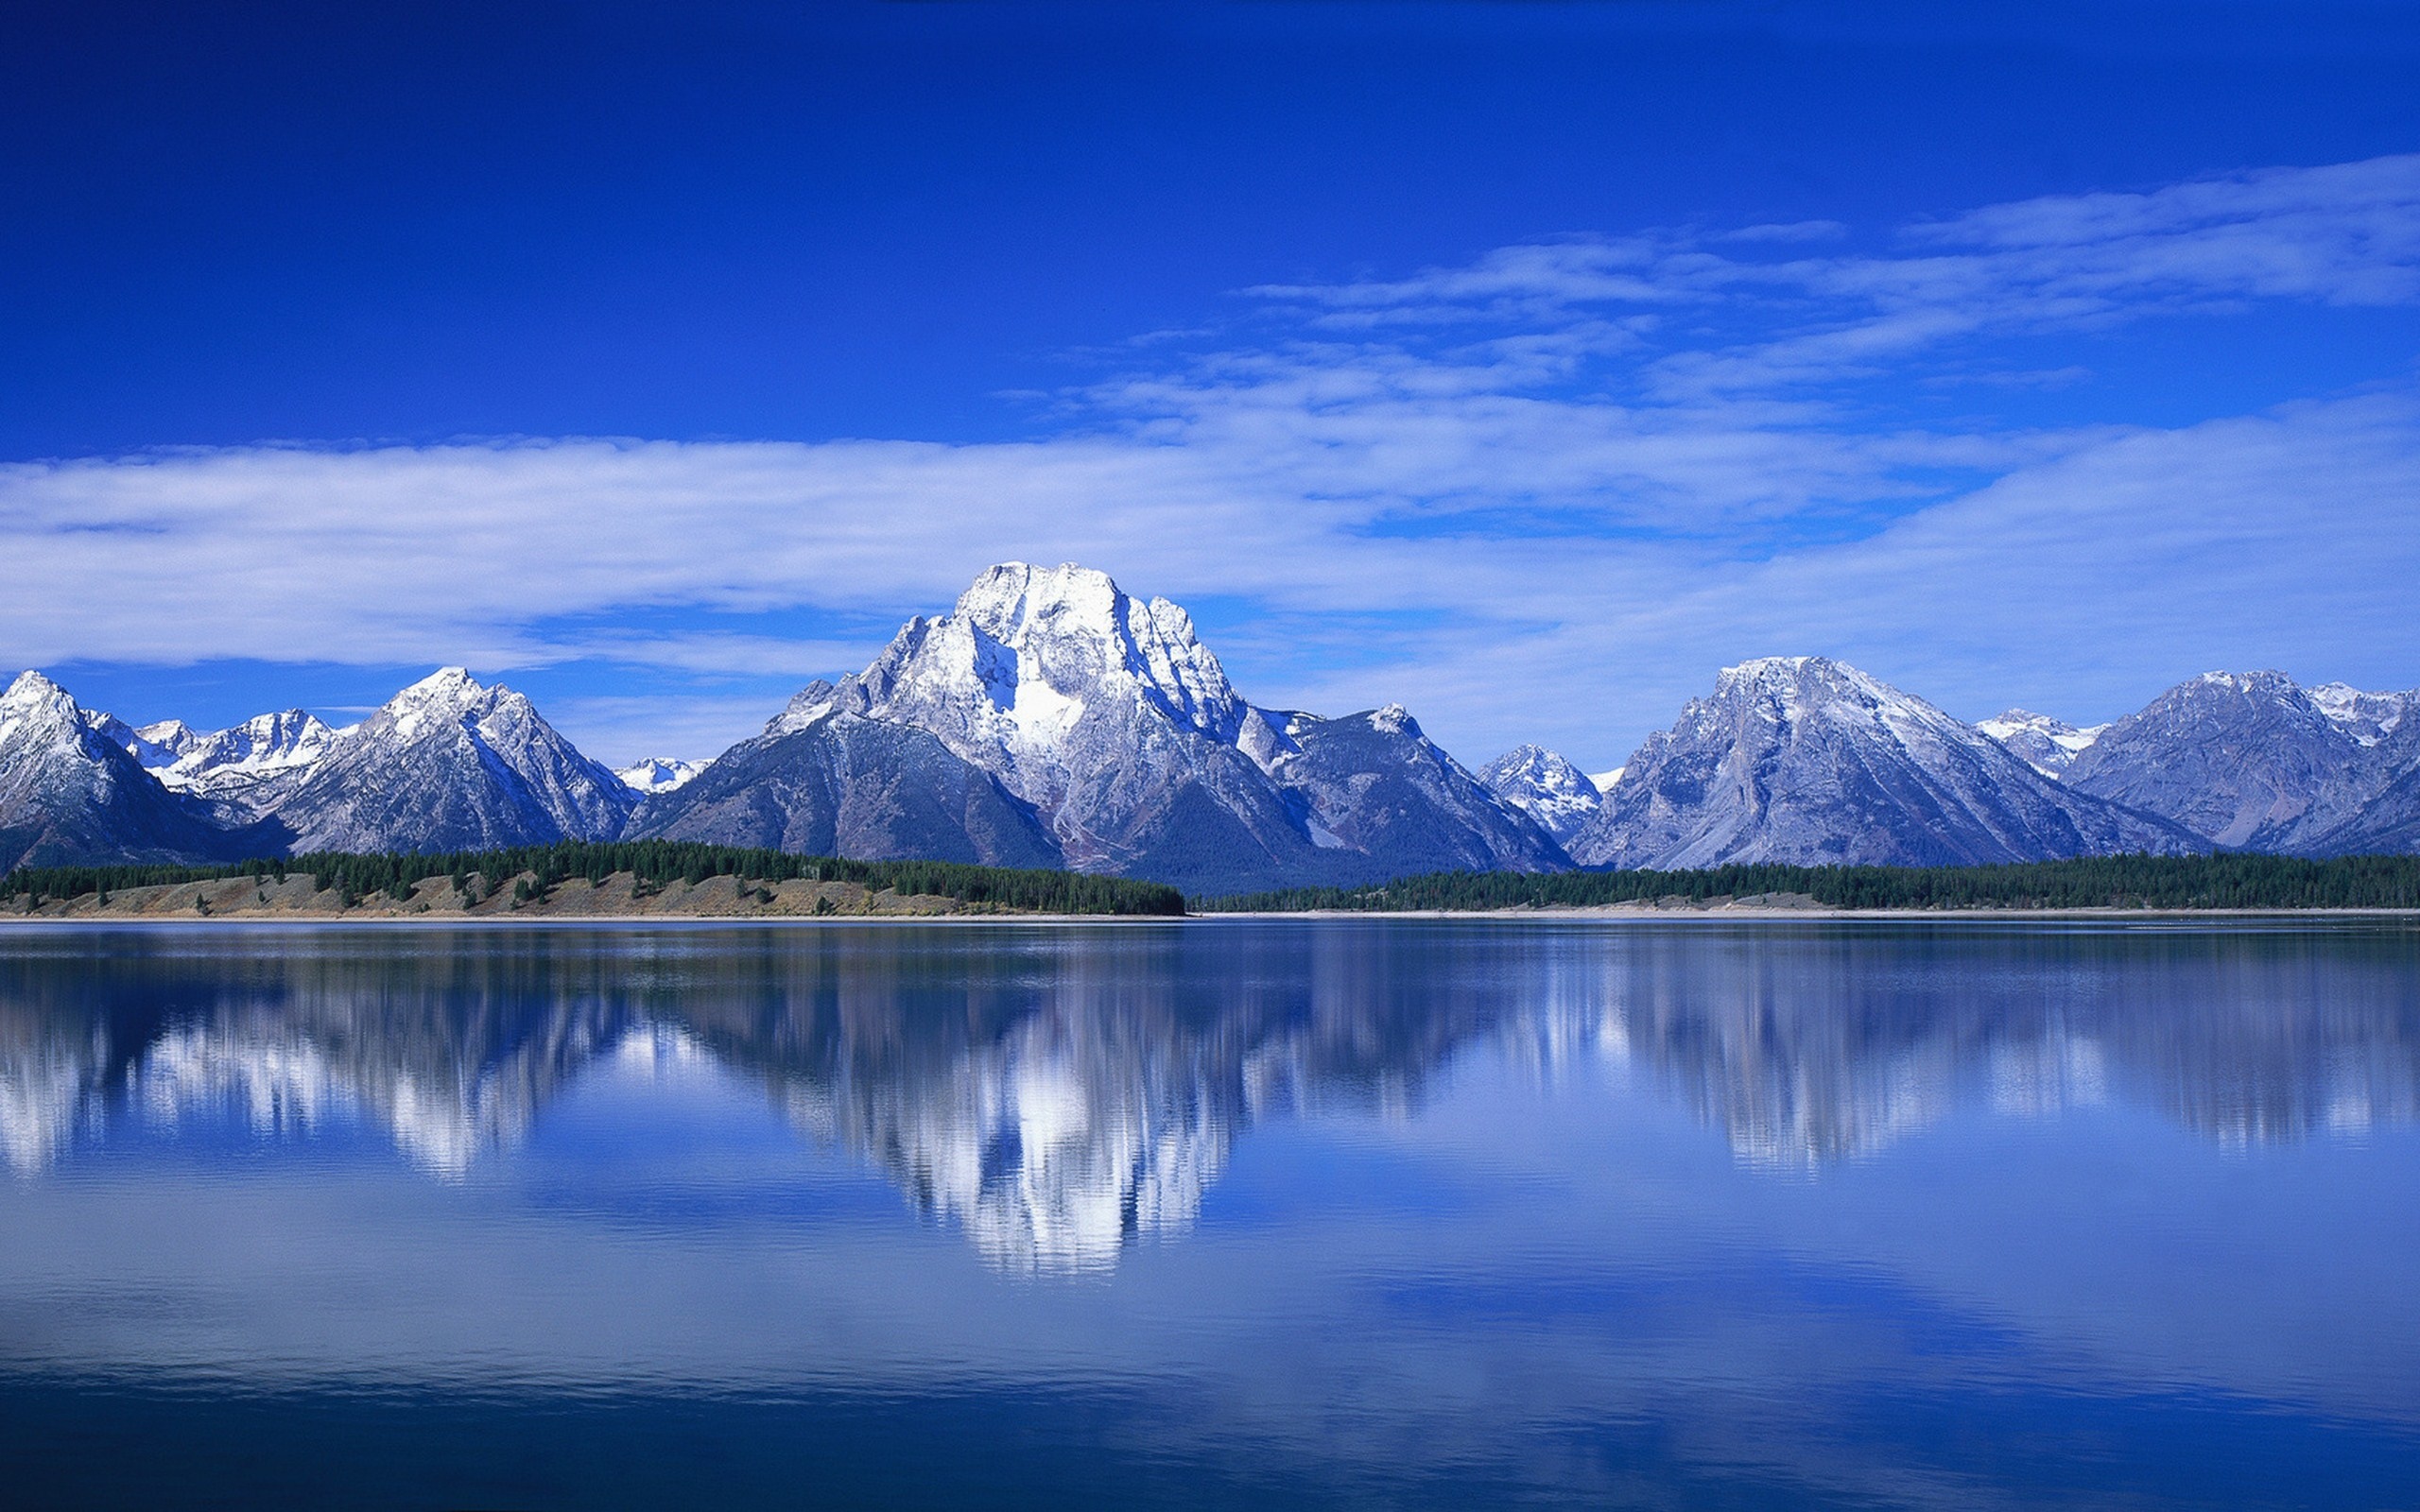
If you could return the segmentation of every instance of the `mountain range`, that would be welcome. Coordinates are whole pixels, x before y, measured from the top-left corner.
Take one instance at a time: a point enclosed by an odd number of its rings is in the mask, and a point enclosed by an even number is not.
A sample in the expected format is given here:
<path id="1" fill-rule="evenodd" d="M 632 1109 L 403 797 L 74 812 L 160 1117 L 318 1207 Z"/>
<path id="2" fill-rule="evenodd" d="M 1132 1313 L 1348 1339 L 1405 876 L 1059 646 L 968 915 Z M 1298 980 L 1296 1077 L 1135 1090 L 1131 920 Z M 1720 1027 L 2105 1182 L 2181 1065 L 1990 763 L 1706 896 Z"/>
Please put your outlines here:
<path id="1" fill-rule="evenodd" d="M 1253 704 L 1235 688 L 1184 610 L 1165 599 L 1137 600 L 1095 570 L 1005 563 L 983 574 L 944 615 L 912 618 L 864 672 L 807 685 L 756 734 L 703 765 L 654 757 L 617 773 L 582 753 L 518 693 L 447 667 L 406 688 L 359 725 L 335 730 L 301 709 L 265 714 L 215 733 L 87 711 L 41 673 L 26 672 L 0 697 L 0 865 L 219 860 L 318 850 L 461 850 L 566 839 L 688 839 L 876 859 L 926 858 L 1148 876 L 1204 894 L 1303 884 L 1360 884 L 1443 869 L 1679 868 L 1735 863 L 1946 865 L 2235 849 L 2318 855 L 2420 850 L 2420 694 L 2300 686 L 2279 672 L 2211 673 L 2179 684 L 2130 717 L 2085 730 L 2019 709 L 1972 725 L 1843 663 L 1818 657 L 1766 658 L 1729 668 L 1619 768 L 1593 779 L 1555 751 L 1523 745 L 1473 772 L 1433 743 L 1398 704 L 1335 717 Z"/>

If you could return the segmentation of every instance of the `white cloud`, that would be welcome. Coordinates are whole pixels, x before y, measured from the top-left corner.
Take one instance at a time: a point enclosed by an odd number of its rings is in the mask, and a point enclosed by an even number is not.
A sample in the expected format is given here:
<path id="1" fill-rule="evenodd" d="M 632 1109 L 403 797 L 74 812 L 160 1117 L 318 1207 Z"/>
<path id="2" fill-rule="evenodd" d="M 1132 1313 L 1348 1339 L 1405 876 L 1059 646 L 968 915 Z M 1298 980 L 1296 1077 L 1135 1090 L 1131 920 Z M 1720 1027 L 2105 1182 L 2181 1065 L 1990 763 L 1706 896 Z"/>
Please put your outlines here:
<path id="1" fill-rule="evenodd" d="M 1842 233 L 1830 221 L 1755 227 L 1710 237 L 1672 232 L 1613 240 L 1582 238 L 1502 249 L 1465 267 L 1432 269 L 1409 278 L 1261 288 L 1250 292 L 1316 307 L 1329 325 L 1386 326 L 1530 319 L 1606 304 L 1653 312 L 1761 302 L 1771 325 L 1799 327 L 1683 350 L 1650 370 L 1655 391 L 1668 397 L 1733 392 L 1870 373 L 1882 362 L 1980 334 L 2083 328 L 2249 300 L 2292 300 L 2354 308 L 2420 303 L 2420 154 L 2309 168 L 2270 168 L 2139 192 L 2048 197 L 1994 206 L 1907 229 L 1904 251 L 1756 258 L 1712 248 L 1795 249 Z"/>
<path id="2" fill-rule="evenodd" d="M 2309 681 L 2342 678 L 2377 688 L 2420 683 L 2420 394 L 2408 391 L 2308 404 L 2173 430 L 2135 432 L 2029 468 L 1860 541 L 1796 549 L 1749 566 L 1646 556 L 1608 585 L 1595 615 L 1567 605 L 1556 627 L 1514 644 L 1466 642 L 1436 666 L 1432 722 L 1502 730 L 1514 707 L 1532 710 L 1529 729 L 1594 761 L 1617 762 L 1643 729 L 1667 722 L 1683 699 L 1705 690 L 1717 666 L 1756 655 L 1816 652 L 1843 657 L 1972 719 L 2017 703 L 2089 723 L 2133 711 L 2164 686 L 2204 669 L 2279 666 Z M 1598 705 L 1574 707 L 1568 680 L 1532 668 L 1599 668 Z M 1606 705 L 1644 714 L 1606 746 Z"/>
<path id="3" fill-rule="evenodd" d="M 1467 755 L 1539 735 L 1608 765 L 1724 662 L 1777 650 L 1841 653 L 1970 713 L 2016 700 L 2097 718 L 2204 664 L 2280 662 L 2317 677 L 2411 665 L 2420 424 L 2407 390 L 2340 399 L 2165 431 L 1916 425 L 1819 386 L 1949 349 L 1971 378 L 1979 333 L 2055 330 L 2263 298 L 2345 305 L 2420 302 L 2420 158 L 1997 206 L 1911 230 L 1904 255 L 1810 253 L 1836 227 L 1759 227 L 1726 240 L 1672 233 L 1504 249 L 1462 269 L 1258 292 L 1298 318 L 1269 342 L 1183 355 L 1184 339 L 1152 347 L 1161 365 L 1076 393 L 1067 433 L 1018 445 L 518 440 L 413 447 L 182 452 L 0 468 L 0 652 L 11 665 L 251 659 L 524 669 L 599 660 L 700 680 L 690 696 L 573 697 L 555 713 L 616 753 L 700 754 L 771 713 L 733 679 L 795 679 L 860 663 L 883 634 L 769 634 L 755 617 L 818 610 L 860 627 L 943 608 L 978 569 L 999 559 L 1084 560 L 1143 592 L 1244 606 L 1219 643 L 1263 700 L 1338 711 L 1400 697 Z"/>

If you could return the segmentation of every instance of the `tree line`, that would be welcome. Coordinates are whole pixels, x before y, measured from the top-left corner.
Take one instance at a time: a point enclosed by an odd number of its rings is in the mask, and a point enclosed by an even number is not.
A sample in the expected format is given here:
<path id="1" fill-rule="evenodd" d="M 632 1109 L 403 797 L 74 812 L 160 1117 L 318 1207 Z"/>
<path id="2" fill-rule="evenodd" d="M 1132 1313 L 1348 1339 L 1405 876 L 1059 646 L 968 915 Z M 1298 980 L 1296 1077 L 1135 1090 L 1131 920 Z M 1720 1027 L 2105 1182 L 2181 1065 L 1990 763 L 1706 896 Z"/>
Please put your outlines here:
<path id="1" fill-rule="evenodd" d="M 19 868 L 0 878 L 0 897 L 18 907 L 130 888 L 241 878 L 279 882 L 307 874 L 316 891 L 336 890 L 344 907 L 382 892 L 402 900 L 428 877 L 448 877 L 456 892 L 488 894 L 510 886 L 517 902 L 544 899 L 562 881 L 632 873 L 643 889 L 733 876 L 745 887 L 797 880 L 838 882 L 1017 910 L 1110 916 L 1174 916 L 1186 912 L 1406 912 L 1568 907 L 1797 894 L 1841 908 L 2184 909 L 2420 908 L 2420 856 L 2360 856 L 2320 860 L 2243 853 L 2188 857 L 2128 855 L 1984 867 L 1930 868 L 1738 865 L 1683 871 L 1441 872 L 1357 887 L 1318 886 L 1188 900 L 1167 885 L 1053 869 L 1011 869 L 937 861 L 864 861 L 683 842 L 649 840 L 555 844 L 434 853 L 317 853 L 202 867 L 136 864 Z"/>
<path id="2" fill-rule="evenodd" d="M 1674 900 L 1697 902 L 1770 894 L 1800 894 L 1839 908 L 2183 909 L 2420 908 L 2420 855 L 2357 856 L 2322 860 L 2244 853 L 2186 857 L 2124 855 L 1995 866 L 1932 868 L 1735 865 L 1696 870 L 1532 873 L 1451 871 L 1356 887 L 1301 887 L 1189 901 L 1194 911 L 1294 912 L 1319 910 L 1358 912 L 1452 911 L 1591 906 Z"/>
<path id="3" fill-rule="evenodd" d="M 962 903 L 1054 913 L 1125 916 L 1175 916 L 1184 912 L 1182 892 L 1167 885 L 1052 869 L 1012 869 L 938 861 L 862 861 L 687 842 L 579 842 L 431 853 L 314 853 L 201 867 L 138 864 L 18 868 L 0 878 L 0 896 L 29 909 L 43 902 L 130 888 L 243 878 L 282 883 L 296 875 L 309 875 L 315 891 L 336 890 L 343 906 L 382 892 L 402 900 L 429 877 L 448 877 L 457 893 L 513 886 L 516 901 L 543 900 L 556 885 L 578 877 L 597 885 L 617 872 L 632 873 L 643 889 L 733 876 L 746 887 L 799 880 L 845 883 L 906 895 L 944 896 Z"/>

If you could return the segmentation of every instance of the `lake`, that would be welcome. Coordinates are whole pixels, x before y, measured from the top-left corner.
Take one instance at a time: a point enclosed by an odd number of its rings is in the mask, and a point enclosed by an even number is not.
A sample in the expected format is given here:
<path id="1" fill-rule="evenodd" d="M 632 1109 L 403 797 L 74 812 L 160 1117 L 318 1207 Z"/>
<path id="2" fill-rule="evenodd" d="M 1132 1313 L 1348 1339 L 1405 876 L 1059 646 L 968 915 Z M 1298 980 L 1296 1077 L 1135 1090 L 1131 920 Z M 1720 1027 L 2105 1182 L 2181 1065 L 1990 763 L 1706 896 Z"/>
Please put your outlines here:
<path id="1" fill-rule="evenodd" d="M 2409 1507 L 2420 1503 L 2420 928 L 2396 922 L 1685 920 L 1202 920 L 1176 923 L 740 926 L 7 928 L 0 936 L 0 1439 L 10 1502 L 24 1506 L 1346 1505 Z"/>

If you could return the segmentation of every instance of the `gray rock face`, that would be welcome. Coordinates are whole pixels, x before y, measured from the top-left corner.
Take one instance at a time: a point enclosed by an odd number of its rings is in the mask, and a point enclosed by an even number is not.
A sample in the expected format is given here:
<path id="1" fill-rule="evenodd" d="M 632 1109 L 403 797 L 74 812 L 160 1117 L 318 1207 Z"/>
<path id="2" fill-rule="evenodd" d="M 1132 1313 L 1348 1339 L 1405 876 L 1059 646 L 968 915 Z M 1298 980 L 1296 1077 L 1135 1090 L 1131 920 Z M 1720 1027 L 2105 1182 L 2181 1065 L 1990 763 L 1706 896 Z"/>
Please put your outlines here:
<path id="1" fill-rule="evenodd" d="M 1976 728 L 1997 741 L 2046 777 L 2062 778 L 2081 751 L 2088 747 L 2108 727 L 2104 725 L 2081 730 L 2063 721 L 2020 709 L 2013 709 L 1997 716 L 1979 722 Z"/>
<path id="2" fill-rule="evenodd" d="M 1010 795 L 992 775 L 958 757 L 925 730 L 835 711 L 801 727 L 776 722 L 766 733 L 731 748 L 687 783 L 649 799 L 632 817 L 627 833 L 632 838 L 693 841 L 861 859 L 929 859 L 1010 867 L 1050 868 L 1063 864 L 1058 847 L 1029 809 Z"/>
<path id="3" fill-rule="evenodd" d="M 1440 866 L 1548 868 L 1566 864 L 1550 838 L 1526 816 L 1507 809 L 1396 709 L 1338 721 L 1254 708 L 1235 690 L 1183 610 L 1165 599 L 1135 601 L 1098 571 L 1010 564 L 987 570 L 946 616 L 912 619 L 865 673 L 804 690 L 769 731 L 802 728 L 838 713 L 920 730 L 997 782 L 1038 818 L 1070 867 L 1156 879 L 1203 892 L 1298 883 L 1376 880 Z"/>
<path id="4" fill-rule="evenodd" d="M 1691 701 L 1670 730 L 1649 737 L 1569 849 L 1581 864 L 1668 870 L 1730 863 L 1933 865 L 1999 863 L 2132 851 L 2184 853 L 2207 847 L 2175 825 L 2073 792 L 2052 782 L 1972 726 L 1841 663 L 1817 657 L 1755 661 L 1724 670 L 1711 697 Z"/>
<path id="5" fill-rule="evenodd" d="M 1539 871 L 1565 869 L 1570 860 L 1533 817 L 1504 803 L 1481 782 L 1431 742 L 1400 704 L 1330 720 L 1301 714 L 1288 715 L 1283 733 L 1285 744 L 1270 759 L 1270 775 L 1304 803 L 1314 842 L 1339 850 L 1331 863 L 1340 874 L 1370 880 L 1444 869 Z"/>
<path id="6" fill-rule="evenodd" d="M 0 697 L 0 873 L 15 867 L 129 862 L 196 863 L 231 858 L 251 837 L 216 824 L 207 806 L 166 790 L 130 753 L 95 729 L 100 721 L 80 709 L 61 687 L 30 670 L 16 679 Z"/>
<path id="7" fill-rule="evenodd" d="M 2209 673 L 2169 689 L 2143 710 L 2116 723 L 2078 758 L 2066 776 L 2072 788 L 2169 818 L 2221 847 L 2296 853 L 2341 849 L 2335 833 L 2349 830 L 2355 815 L 2393 785 L 2413 760 L 2405 714 L 2415 701 L 2413 695 L 2366 695 L 2333 683 L 2325 690 L 2305 690 L 2281 672 Z"/>
<path id="8" fill-rule="evenodd" d="M 1568 843 L 1601 807 L 1601 793 L 1594 781 L 1560 754 L 1534 744 L 1525 744 L 1504 753 L 1478 770 L 1477 777 L 1502 802 L 1528 815 L 1560 844 Z"/>
<path id="9" fill-rule="evenodd" d="M 293 851 L 434 851 L 618 836 L 639 798 L 607 767 L 585 757 L 541 717 L 526 696 L 506 688 L 481 686 L 459 668 L 446 668 L 401 692 L 308 769 L 306 778 L 278 796 L 269 815 L 291 831 Z"/>
<path id="10" fill-rule="evenodd" d="M 2312 836 L 2303 849 L 2316 856 L 2420 853 L 2420 752 L 2413 758 L 2394 780 L 2338 824 Z"/>
<path id="11" fill-rule="evenodd" d="M 112 713 L 82 710 L 81 716 L 89 729 L 129 751 L 144 768 L 157 772 L 174 764 L 204 739 L 180 720 L 168 719 L 136 729 Z"/>

